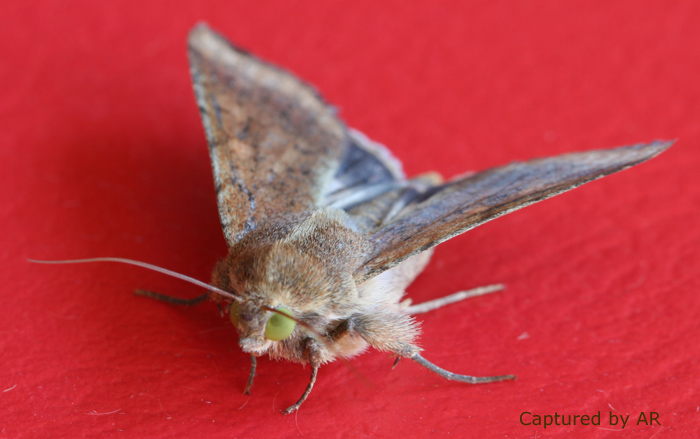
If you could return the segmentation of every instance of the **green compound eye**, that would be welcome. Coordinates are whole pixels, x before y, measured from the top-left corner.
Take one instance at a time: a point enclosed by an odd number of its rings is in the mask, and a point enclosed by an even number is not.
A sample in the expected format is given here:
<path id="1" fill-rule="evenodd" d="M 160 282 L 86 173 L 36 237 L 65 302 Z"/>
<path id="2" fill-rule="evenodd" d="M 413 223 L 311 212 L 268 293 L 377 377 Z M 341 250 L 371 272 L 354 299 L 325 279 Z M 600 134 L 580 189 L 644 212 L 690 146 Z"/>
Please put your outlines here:
<path id="1" fill-rule="evenodd" d="M 266 325 L 265 332 L 265 337 L 270 340 L 279 341 L 286 339 L 294 330 L 296 322 L 293 320 L 277 313 L 273 313 Z M 294 317 L 291 311 L 285 307 L 279 307 L 275 310 L 292 317 Z"/>
<path id="2" fill-rule="evenodd" d="M 239 308 L 238 304 L 236 301 L 232 302 L 229 311 L 229 315 L 230 319 L 233 324 L 233 325 L 237 327 L 240 319 L 239 314 Z"/>

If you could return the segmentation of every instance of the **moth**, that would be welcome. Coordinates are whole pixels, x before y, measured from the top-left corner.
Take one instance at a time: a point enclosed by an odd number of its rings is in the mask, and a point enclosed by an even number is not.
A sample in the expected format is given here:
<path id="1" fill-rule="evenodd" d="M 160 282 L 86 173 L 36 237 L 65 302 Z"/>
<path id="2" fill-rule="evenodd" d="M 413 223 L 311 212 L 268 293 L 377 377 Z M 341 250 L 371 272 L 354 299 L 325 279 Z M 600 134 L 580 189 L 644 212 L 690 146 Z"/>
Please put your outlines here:
<path id="1" fill-rule="evenodd" d="M 311 378 L 302 396 L 283 413 L 295 411 L 309 397 L 321 365 L 339 358 L 347 359 L 371 347 L 411 360 L 446 378 L 474 384 L 514 379 L 512 375 L 476 377 L 448 372 L 425 359 L 415 341 L 420 333 L 413 315 L 495 288 L 454 295 L 414 306 L 402 298 L 406 288 L 426 266 L 436 245 L 493 219 L 652 158 L 669 147 L 671 142 L 657 142 L 513 163 L 444 182 L 437 172 L 406 178 L 397 159 L 384 147 L 347 126 L 313 88 L 290 73 L 239 49 L 205 25 L 198 25 L 189 34 L 188 47 L 193 85 L 209 147 L 220 218 L 229 253 L 213 270 L 212 286 L 144 263 L 114 258 L 97 258 L 136 264 L 186 279 L 210 290 L 189 301 L 142 290 L 141 294 L 175 303 L 191 305 L 209 299 L 219 303 L 238 331 L 240 348 L 251 356 L 251 368 L 245 393 L 251 392 L 258 355 L 310 364 Z"/>

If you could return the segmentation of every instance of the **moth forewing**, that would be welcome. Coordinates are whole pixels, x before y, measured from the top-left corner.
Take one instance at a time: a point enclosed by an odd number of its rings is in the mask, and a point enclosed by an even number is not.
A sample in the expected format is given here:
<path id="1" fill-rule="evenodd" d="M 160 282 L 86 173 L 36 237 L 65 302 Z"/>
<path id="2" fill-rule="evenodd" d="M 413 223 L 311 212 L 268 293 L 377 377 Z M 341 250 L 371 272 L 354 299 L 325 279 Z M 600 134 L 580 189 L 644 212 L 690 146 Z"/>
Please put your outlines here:
<path id="1" fill-rule="evenodd" d="M 416 254 L 491 220 L 526 206 L 575 188 L 583 184 L 648 160 L 671 146 L 672 142 L 654 142 L 652 143 L 611 149 L 561 155 L 557 157 L 518 162 L 466 176 L 432 188 L 428 194 L 405 208 L 392 220 L 369 236 L 373 246 L 373 252 L 356 275 L 356 280 L 360 282 L 385 270 Z"/>
<path id="2" fill-rule="evenodd" d="M 335 111 L 321 99 L 314 89 L 293 76 L 232 45 L 222 37 L 204 25 L 199 25 L 191 31 L 188 42 L 190 65 L 194 89 L 208 141 L 216 188 L 221 221 L 228 244 L 232 245 L 253 229 L 271 217 L 312 210 L 321 200 L 324 183 L 331 179 L 339 164 L 348 142 L 345 126 L 335 115 Z"/>

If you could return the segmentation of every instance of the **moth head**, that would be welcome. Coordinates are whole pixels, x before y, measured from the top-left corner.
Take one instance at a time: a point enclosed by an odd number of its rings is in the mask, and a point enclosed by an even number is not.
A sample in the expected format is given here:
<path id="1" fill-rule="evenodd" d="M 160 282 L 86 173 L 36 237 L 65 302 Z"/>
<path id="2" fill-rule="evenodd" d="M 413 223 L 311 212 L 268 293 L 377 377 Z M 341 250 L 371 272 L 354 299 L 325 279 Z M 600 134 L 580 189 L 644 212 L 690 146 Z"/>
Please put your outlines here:
<path id="1" fill-rule="evenodd" d="M 273 307 L 250 301 L 237 302 L 233 301 L 228 310 L 229 318 L 238 331 L 240 336 L 239 343 L 243 351 L 256 355 L 265 353 L 274 343 L 288 339 L 293 333 L 297 325 L 294 313 L 285 306 L 281 305 Z"/>

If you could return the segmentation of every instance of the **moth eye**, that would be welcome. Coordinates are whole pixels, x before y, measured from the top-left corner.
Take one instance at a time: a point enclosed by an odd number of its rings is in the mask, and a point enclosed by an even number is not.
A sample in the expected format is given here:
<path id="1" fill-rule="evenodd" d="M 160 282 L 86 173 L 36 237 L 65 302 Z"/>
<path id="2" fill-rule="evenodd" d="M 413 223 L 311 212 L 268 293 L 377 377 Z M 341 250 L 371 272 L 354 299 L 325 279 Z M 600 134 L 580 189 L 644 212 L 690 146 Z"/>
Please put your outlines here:
<path id="1" fill-rule="evenodd" d="M 265 337 L 270 340 L 279 341 L 286 339 L 294 330 L 296 322 L 293 320 L 277 313 L 273 313 L 266 325 L 265 332 Z M 279 307 L 275 310 L 292 317 L 294 317 L 292 312 L 285 307 Z"/>
<path id="2" fill-rule="evenodd" d="M 239 306 L 237 302 L 233 301 L 229 309 L 229 315 L 230 319 L 233 324 L 233 325 L 237 327 L 240 320 L 239 310 Z"/>

